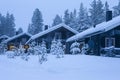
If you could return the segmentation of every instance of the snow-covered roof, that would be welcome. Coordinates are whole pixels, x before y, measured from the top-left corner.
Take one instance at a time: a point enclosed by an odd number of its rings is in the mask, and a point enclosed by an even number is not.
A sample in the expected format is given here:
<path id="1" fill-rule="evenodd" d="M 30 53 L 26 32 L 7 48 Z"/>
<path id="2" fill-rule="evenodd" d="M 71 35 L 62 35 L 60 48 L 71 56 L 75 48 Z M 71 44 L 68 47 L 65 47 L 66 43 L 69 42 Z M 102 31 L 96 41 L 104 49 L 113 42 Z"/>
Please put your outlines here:
<path id="1" fill-rule="evenodd" d="M 10 38 L 6 35 L 2 35 L 1 37 L 0 35 L 0 39 L 5 38 Z"/>
<path id="2" fill-rule="evenodd" d="M 96 27 L 92 27 L 82 32 L 67 39 L 67 42 L 75 41 L 76 40 L 85 38 L 93 34 L 94 35 L 106 32 L 120 25 L 120 16 L 116 17 L 111 20 L 107 22 L 99 23 L 101 24 L 96 25 Z"/>
<path id="3" fill-rule="evenodd" d="M 28 42 L 31 40 L 33 40 L 44 35 L 57 29 L 63 27 L 72 32 L 75 34 L 78 34 L 79 32 L 66 25 L 63 23 L 60 24 L 56 26 L 54 26 L 48 29 L 37 34 L 31 37 Z"/>
<path id="4" fill-rule="evenodd" d="M 27 35 L 31 37 L 32 35 L 28 33 L 21 33 L 19 34 L 14 36 L 4 41 L 3 43 L 6 43 L 17 38 L 22 36 L 23 35 Z"/>

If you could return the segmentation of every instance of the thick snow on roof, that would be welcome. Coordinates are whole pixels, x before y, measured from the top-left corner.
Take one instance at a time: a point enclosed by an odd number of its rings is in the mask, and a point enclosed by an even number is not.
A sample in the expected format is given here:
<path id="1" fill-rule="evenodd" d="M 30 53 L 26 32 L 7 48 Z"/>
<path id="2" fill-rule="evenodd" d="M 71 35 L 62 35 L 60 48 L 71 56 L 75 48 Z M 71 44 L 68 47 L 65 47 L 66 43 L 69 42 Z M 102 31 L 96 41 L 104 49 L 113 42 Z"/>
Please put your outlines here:
<path id="1" fill-rule="evenodd" d="M 120 16 L 119 16 L 117 17 L 116 17 L 111 20 L 107 22 L 99 23 L 101 24 L 96 25 L 96 27 L 92 27 L 76 35 L 71 37 L 68 39 L 67 38 L 67 42 L 74 41 L 80 39 L 82 39 L 88 36 L 89 35 L 94 34 L 94 36 L 97 32 L 97 34 L 105 32 L 110 30 L 120 25 Z"/>
<path id="2" fill-rule="evenodd" d="M 0 35 L 0 39 L 5 38 L 10 38 L 6 35 L 2 35 L 1 37 Z"/>
<path id="3" fill-rule="evenodd" d="M 16 35 L 4 41 L 3 43 L 6 43 L 19 37 L 26 34 L 27 35 L 31 37 L 32 35 L 28 33 L 22 33 L 17 35 Z"/>
<path id="4" fill-rule="evenodd" d="M 72 32 L 76 34 L 78 34 L 78 32 L 70 27 L 66 25 L 63 23 L 60 24 L 56 26 L 54 26 L 48 29 L 37 34 L 33 36 L 32 36 L 30 40 L 32 39 L 33 40 L 46 34 L 57 29 L 61 27 L 63 27 Z"/>

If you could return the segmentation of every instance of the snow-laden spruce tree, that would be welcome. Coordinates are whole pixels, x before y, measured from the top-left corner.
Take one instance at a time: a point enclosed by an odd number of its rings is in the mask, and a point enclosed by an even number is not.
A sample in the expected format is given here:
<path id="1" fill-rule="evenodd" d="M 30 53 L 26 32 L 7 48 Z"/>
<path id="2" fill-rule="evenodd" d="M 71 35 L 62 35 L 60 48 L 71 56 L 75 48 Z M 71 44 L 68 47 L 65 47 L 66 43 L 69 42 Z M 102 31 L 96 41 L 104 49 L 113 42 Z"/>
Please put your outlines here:
<path id="1" fill-rule="evenodd" d="M 23 33 L 23 29 L 20 27 L 17 32 L 19 33 L 17 34 Z"/>
<path id="2" fill-rule="evenodd" d="M 68 9 L 67 10 L 66 9 L 64 13 L 64 17 L 63 20 L 64 18 L 64 23 L 67 25 L 71 24 L 70 23 L 70 14 Z"/>
<path id="3" fill-rule="evenodd" d="M 43 25 L 43 20 L 41 11 L 37 8 L 36 10 L 35 8 L 35 10 L 32 17 L 32 23 L 29 25 L 28 30 L 29 33 L 33 34 L 33 35 L 38 33 L 42 31 Z M 32 29 L 32 30 L 31 31 L 31 29 Z"/>
<path id="4" fill-rule="evenodd" d="M 58 40 L 56 46 L 56 52 L 57 58 L 65 57 L 64 56 L 64 48 L 62 42 L 61 44 L 61 40 Z"/>
<path id="5" fill-rule="evenodd" d="M 74 55 L 75 54 L 80 54 L 80 47 L 79 49 L 80 44 L 76 41 L 73 43 L 72 44 L 70 48 L 70 52 Z"/>
<path id="6" fill-rule="evenodd" d="M 70 22 L 69 26 L 74 29 L 77 30 L 78 29 L 77 16 L 77 12 L 75 8 L 74 11 L 70 13 Z"/>
<path id="7" fill-rule="evenodd" d="M 103 4 L 101 0 L 95 1 L 97 0 L 93 0 L 93 2 L 91 4 L 91 8 L 89 9 L 90 11 L 90 17 L 92 25 L 94 26 L 104 21 L 104 9 Z"/>
<path id="8" fill-rule="evenodd" d="M 33 55 L 35 54 L 35 50 L 36 42 L 35 41 L 31 42 L 31 44 L 29 46 L 29 53 Z"/>
<path id="9" fill-rule="evenodd" d="M 5 46 L 6 48 L 5 44 L 1 43 L 0 46 L 0 55 L 5 53 L 6 51 L 6 50 Z"/>
<path id="10" fill-rule="evenodd" d="M 62 23 L 62 18 L 58 15 L 56 15 L 53 21 L 52 26 L 58 25 L 58 24 Z"/>
<path id="11" fill-rule="evenodd" d="M 114 6 L 113 9 L 114 10 L 113 13 L 114 15 L 113 16 L 115 17 L 120 15 L 120 0 L 119 0 L 118 5 Z"/>
<path id="12" fill-rule="evenodd" d="M 80 6 L 77 20 L 77 29 L 80 33 L 81 32 L 87 29 L 88 29 L 90 24 L 89 23 L 88 13 L 86 7 L 85 9 L 83 3 L 81 3 Z"/>
<path id="13" fill-rule="evenodd" d="M 35 46 L 34 49 L 34 55 L 38 55 L 42 54 L 42 52 L 41 48 L 42 48 L 40 44 L 39 44 Z"/>
<path id="14" fill-rule="evenodd" d="M 40 48 L 41 52 L 41 57 L 39 54 L 39 63 L 41 64 L 45 61 L 47 61 L 47 53 L 46 42 L 44 41 L 42 41 L 41 46 L 41 50 Z"/>
<path id="15" fill-rule="evenodd" d="M 53 38 L 51 45 L 50 54 L 51 54 L 55 55 L 57 50 L 57 45 L 56 47 L 57 41 L 54 39 Z"/>

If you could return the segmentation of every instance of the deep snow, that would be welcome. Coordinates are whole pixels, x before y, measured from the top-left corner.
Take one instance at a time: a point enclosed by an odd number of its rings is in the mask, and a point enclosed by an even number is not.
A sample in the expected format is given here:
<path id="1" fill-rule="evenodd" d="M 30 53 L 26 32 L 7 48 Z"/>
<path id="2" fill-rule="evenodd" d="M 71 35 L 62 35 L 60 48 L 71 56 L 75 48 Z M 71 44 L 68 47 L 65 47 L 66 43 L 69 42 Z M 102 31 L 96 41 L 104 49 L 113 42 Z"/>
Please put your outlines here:
<path id="1" fill-rule="evenodd" d="M 14 59 L 9 59 L 5 56 L 0 56 L 0 80 L 120 80 L 120 58 L 116 58 L 100 57 L 95 56 L 77 55 L 67 55 L 63 58 L 57 59 L 56 56 L 52 55 L 48 55 L 48 61 L 43 63 L 44 64 L 39 64 L 38 60 L 38 56 L 30 56 L 30 57 L 29 61 L 25 61 L 20 58 L 21 57 L 17 57 Z"/>

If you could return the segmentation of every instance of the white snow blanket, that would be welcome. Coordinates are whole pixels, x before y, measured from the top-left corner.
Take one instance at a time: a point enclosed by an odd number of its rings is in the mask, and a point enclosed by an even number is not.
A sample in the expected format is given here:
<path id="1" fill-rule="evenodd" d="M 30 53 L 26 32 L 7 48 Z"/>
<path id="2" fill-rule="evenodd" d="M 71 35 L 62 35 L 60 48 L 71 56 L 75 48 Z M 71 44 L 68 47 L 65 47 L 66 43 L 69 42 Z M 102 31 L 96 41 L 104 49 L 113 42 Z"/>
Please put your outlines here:
<path id="1" fill-rule="evenodd" d="M 21 57 L 17 57 L 14 59 L 9 59 L 5 56 L 0 56 L 0 80 L 120 80 L 120 58 L 116 58 L 102 57 L 91 56 L 81 55 L 65 55 L 65 58 L 61 58 L 59 59 L 57 58 L 53 55 L 48 55 L 48 61 L 43 63 L 44 64 L 39 64 L 38 60 L 38 56 L 30 56 L 30 59 L 27 61 L 22 60 Z"/>

